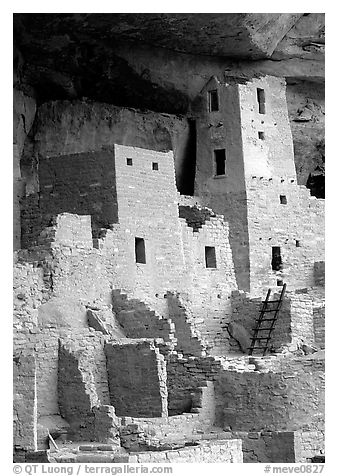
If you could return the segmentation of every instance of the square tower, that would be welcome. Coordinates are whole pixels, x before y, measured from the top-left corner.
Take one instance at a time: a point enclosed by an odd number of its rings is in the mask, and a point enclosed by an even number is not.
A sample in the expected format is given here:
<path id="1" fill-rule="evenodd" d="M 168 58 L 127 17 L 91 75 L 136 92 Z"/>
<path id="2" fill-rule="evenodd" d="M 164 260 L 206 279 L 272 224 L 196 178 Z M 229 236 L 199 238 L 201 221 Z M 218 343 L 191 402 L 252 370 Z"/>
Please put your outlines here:
<path id="1" fill-rule="evenodd" d="M 213 76 L 201 92 L 198 103 L 197 136 L 197 160 L 195 190 L 216 213 L 223 214 L 229 223 L 231 243 L 238 287 L 246 291 L 261 292 L 268 287 L 280 286 L 286 281 L 288 288 L 314 285 L 314 262 L 324 258 L 324 202 L 311 197 L 307 188 L 298 186 L 294 161 L 293 144 L 285 93 L 285 81 L 280 78 L 265 76 L 250 79 L 236 78 L 225 78 L 222 82 Z"/>

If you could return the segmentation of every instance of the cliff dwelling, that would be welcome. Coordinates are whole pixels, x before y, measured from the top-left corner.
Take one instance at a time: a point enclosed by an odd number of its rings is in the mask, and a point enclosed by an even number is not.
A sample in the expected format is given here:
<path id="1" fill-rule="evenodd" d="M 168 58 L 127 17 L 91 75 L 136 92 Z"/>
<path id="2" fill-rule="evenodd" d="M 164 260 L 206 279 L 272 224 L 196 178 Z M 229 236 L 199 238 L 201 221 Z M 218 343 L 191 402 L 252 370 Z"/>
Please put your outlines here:
<path id="1" fill-rule="evenodd" d="M 324 292 L 324 14 L 229 14 L 71 14 L 15 13 L 14 18 L 14 392 L 14 462 L 87 463 L 307 463 L 324 461 L 324 329 L 325 315 Z"/>

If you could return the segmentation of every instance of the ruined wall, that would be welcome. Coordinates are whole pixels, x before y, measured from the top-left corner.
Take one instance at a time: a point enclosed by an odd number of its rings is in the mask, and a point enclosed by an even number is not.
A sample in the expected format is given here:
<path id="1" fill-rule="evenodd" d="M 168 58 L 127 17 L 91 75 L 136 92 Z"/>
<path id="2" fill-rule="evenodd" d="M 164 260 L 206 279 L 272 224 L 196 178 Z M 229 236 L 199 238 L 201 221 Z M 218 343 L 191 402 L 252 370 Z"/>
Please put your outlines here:
<path id="1" fill-rule="evenodd" d="M 237 288 L 235 273 L 229 241 L 229 226 L 221 215 L 212 216 L 196 231 L 186 223 L 186 219 L 180 218 L 182 230 L 186 274 L 189 280 L 187 288 L 181 287 L 180 299 L 194 317 L 193 321 L 201 336 L 210 346 L 210 352 L 221 355 L 228 351 L 228 338 L 225 329 L 230 319 L 231 312 L 230 299 L 231 292 Z M 216 260 L 215 267 L 206 267 L 206 247 L 214 247 Z"/>
<path id="2" fill-rule="evenodd" d="M 59 352 L 58 385 L 58 399 L 60 407 L 60 413 L 69 423 L 71 428 L 69 437 L 73 439 L 91 440 L 94 435 L 94 414 L 92 408 L 98 400 L 94 387 L 90 385 L 91 382 L 86 380 L 82 370 L 79 366 L 79 360 L 77 356 L 68 351 L 62 345 Z"/>
<path id="3" fill-rule="evenodd" d="M 167 402 L 166 367 L 164 358 L 151 341 L 138 341 L 130 343 L 106 343 L 105 350 L 107 361 L 107 365 L 109 388 L 111 402 L 115 408 L 117 416 L 152 417 L 163 417 L 168 415 Z"/>
<path id="4" fill-rule="evenodd" d="M 14 359 L 13 386 L 14 386 L 13 409 L 13 437 L 16 448 L 26 450 L 37 450 L 37 405 L 36 386 L 37 382 L 36 365 L 36 359 L 34 355 L 26 355 L 17 353 Z"/>
<path id="5" fill-rule="evenodd" d="M 211 357 L 182 357 L 172 354 L 167 358 L 167 375 L 168 397 L 168 405 L 169 415 L 178 415 L 184 413 L 190 412 L 199 396 L 207 385 L 214 380 L 222 368 L 220 362 Z M 209 398 L 214 399 L 212 398 L 209 393 Z"/>
<path id="6" fill-rule="evenodd" d="M 325 306 L 319 305 L 314 305 L 313 308 L 313 318 L 314 340 L 314 344 L 321 349 L 325 348 Z"/>
<path id="7" fill-rule="evenodd" d="M 93 232 L 93 236 L 97 236 L 98 229 L 103 227 L 107 228 L 117 221 L 117 208 L 115 176 L 114 155 L 108 151 L 97 151 L 99 152 L 56 156 L 40 160 L 38 172 L 39 190 L 36 194 L 31 194 L 23 201 L 22 218 L 23 247 L 28 247 L 36 243 L 44 228 L 50 225 L 56 215 L 66 212 L 79 215 L 91 215 Z M 34 207 L 31 206 L 34 199 Z"/>

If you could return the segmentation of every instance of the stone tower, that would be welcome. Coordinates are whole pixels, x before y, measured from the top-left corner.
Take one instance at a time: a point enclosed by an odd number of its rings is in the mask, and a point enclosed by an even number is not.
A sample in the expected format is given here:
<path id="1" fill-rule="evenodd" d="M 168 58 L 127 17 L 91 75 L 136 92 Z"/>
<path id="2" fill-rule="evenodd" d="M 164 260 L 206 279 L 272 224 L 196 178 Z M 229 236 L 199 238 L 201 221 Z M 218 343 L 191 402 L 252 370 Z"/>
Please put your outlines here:
<path id="1" fill-rule="evenodd" d="M 259 293 L 270 287 L 281 286 L 285 281 L 290 289 L 314 285 L 314 263 L 324 259 L 324 201 L 311 197 L 305 186 L 298 186 L 294 161 L 293 145 L 285 93 L 285 81 L 280 78 L 265 76 L 249 79 L 225 78 L 222 82 L 213 76 L 201 92 L 198 103 L 197 136 L 197 159 L 195 191 L 216 213 L 223 214 L 230 227 L 230 238 L 238 286 L 242 290 Z"/>

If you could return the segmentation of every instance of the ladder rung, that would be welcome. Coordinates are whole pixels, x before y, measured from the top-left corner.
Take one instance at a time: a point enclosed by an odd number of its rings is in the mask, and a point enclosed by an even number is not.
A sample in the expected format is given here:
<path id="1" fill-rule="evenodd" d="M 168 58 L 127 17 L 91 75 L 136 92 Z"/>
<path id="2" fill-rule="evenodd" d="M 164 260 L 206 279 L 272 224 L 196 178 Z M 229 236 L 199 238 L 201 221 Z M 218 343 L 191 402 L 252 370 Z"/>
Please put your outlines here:
<path id="1" fill-rule="evenodd" d="M 259 320 L 261 321 L 256 321 L 256 323 L 270 321 L 275 321 L 278 319 L 274 317 L 275 318 L 268 318 L 264 319 L 266 318 Z"/>
<path id="2" fill-rule="evenodd" d="M 271 336 L 267 337 L 256 337 L 251 340 L 253 340 L 257 341 L 258 340 L 265 340 L 263 339 L 268 340 L 272 339 L 271 338 Z"/>
<path id="3" fill-rule="evenodd" d="M 258 328 L 260 329 L 256 329 L 256 331 L 269 331 L 274 329 L 272 328 Z"/>
<path id="4" fill-rule="evenodd" d="M 278 300 L 271 300 L 269 301 L 264 301 L 268 304 L 273 303 L 278 303 L 282 301 Z"/>
<path id="5" fill-rule="evenodd" d="M 280 310 L 278 309 L 262 309 L 261 311 L 262 313 L 271 312 L 276 312 Z"/>
<path id="6" fill-rule="evenodd" d="M 266 350 L 267 348 L 267 346 L 256 346 L 252 347 L 249 347 L 249 350 L 255 350 L 262 349 Z"/>

